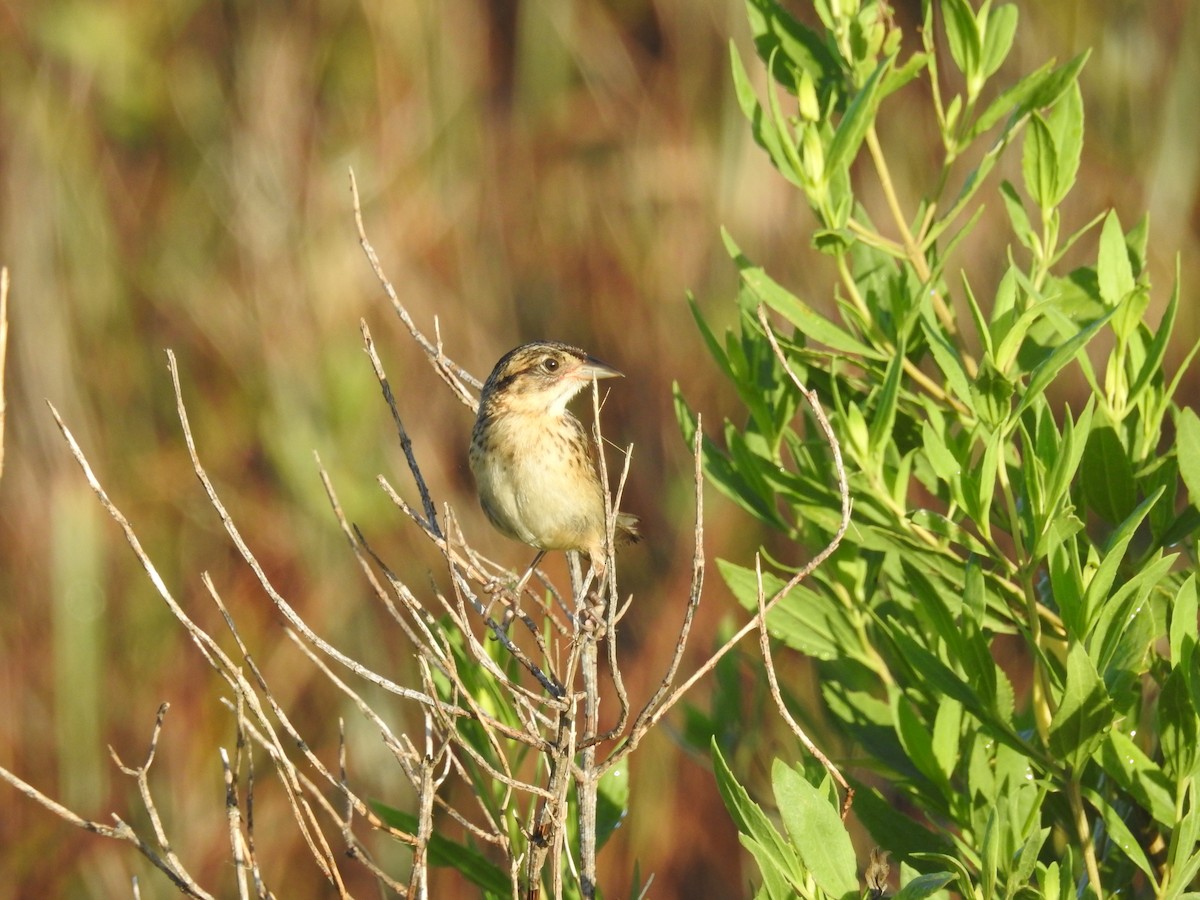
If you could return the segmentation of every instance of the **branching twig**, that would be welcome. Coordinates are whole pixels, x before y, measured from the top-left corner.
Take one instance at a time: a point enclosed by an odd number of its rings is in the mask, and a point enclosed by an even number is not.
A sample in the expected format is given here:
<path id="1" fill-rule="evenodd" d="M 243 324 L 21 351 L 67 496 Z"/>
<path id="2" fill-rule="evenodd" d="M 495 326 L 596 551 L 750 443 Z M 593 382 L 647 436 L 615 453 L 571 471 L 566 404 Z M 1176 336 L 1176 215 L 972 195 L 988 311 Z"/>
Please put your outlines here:
<path id="1" fill-rule="evenodd" d="M 703 484 L 702 457 L 702 419 L 698 414 L 693 444 L 693 470 L 695 517 L 693 533 L 693 563 L 688 602 L 671 661 L 657 689 L 645 704 L 634 722 L 626 739 L 601 765 L 604 771 L 617 764 L 636 749 L 642 739 L 667 711 L 711 666 L 703 666 L 674 693 L 670 693 L 682 658 L 702 593 L 705 569 L 705 559 L 703 547 Z M 732 642 L 719 652 L 723 654 L 732 648 Z"/>
<path id="2" fill-rule="evenodd" d="M 649 703 L 620 751 L 631 752 L 640 740 L 698 680 L 714 668 L 720 660 L 749 633 L 759 627 L 760 619 L 780 602 L 806 577 L 827 559 L 841 542 L 850 522 L 851 505 L 848 484 L 839 444 L 815 392 L 805 387 L 793 370 L 781 350 L 767 319 L 765 308 L 760 305 L 757 310 L 758 318 L 779 362 L 808 403 L 831 450 L 841 503 L 841 516 L 838 528 L 828 544 L 807 563 L 798 570 L 789 581 L 764 603 L 761 615 L 752 618 L 659 705 L 652 709 Z"/>
<path id="3" fill-rule="evenodd" d="M 770 647 L 769 633 L 767 627 L 761 564 L 761 556 L 756 553 L 755 566 L 757 585 L 757 598 L 759 642 L 771 694 L 781 715 L 794 733 L 808 751 L 819 760 L 828 773 L 845 792 L 841 813 L 843 821 L 847 817 L 853 800 L 854 790 L 847 782 L 840 771 L 806 734 L 786 707 L 779 687 Z"/>
<path id="4" fill-rule="evenodd" d="M 413 446 L 398 410 L 395 399 L 365 320 L 359 320 L 365 348 L 387 404 L 392 414 L 402 448 L 420 495 L 425 514 L 425 528 L 442 538 L 442 531 L 437 521 L 436 512 L 428 487 L 421 473 L 415 457 Z"/>
<path id="5" fill-rule="evenodd" d="M 464 369 L 444 355 L 439 337 L 436 342 L 431 342 L 416 326 L 409 312 L 399 299 L 396 291 L 383 271 L 373 247 L 366 236 L 356 179 L 351 168 L 349 174 L 354 214 L 360 243 L 375 274 L 392 304 L 393 308 L 418 345 L 422 349 L 433 368 L 463 404 L 474 412 L 478 406 L 478 400 L 472 395 L 471 388 L 478 392 L 482 387 L 482 382 L 472 376 Z"/>
<path id="6" fill-rule="evenodd" d="M 70 824 L 101 836 L 129 842 L 152 864 L 166 875 L 179 890 L 186 895 L 204 900 L 213 900 L 213 896 L 202 888 L 187 872 L 175 857 L 169 844 L 160 839 L 158 844 L 163 856 L 148 844 L 117 815 L 113 815 L 115 827 L 85 819 L 66 807 L 58 803 L 1 766 L 0 777 L 26 796 Z M 122 770 L 137 777 L 144 804 L 148 802 L 147 811 L 157 823 L 158 814 L 147 784 L 143 790 L 144 779 L 152 762 L 158 735 L 166 705 L 159 710 L 147 761 L 140 770 Z M 161 831 L 160 822 L 154 830 Z"/>

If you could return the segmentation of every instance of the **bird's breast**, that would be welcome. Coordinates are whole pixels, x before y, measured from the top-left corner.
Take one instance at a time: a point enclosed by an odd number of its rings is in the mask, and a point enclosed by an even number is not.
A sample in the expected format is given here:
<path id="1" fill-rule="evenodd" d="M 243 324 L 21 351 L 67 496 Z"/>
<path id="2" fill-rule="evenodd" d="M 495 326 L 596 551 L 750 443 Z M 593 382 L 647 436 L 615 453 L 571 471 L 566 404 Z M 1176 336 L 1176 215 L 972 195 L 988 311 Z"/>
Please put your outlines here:
<path id="1" fill-rule="evenodd" d="M 572 417 L 539 417 L 510 414 L 494 416 L 477 424 L 469 457 L 483 509 L 493 524 L 504 534 L 540 549 L 587 549 L 599 541 L 604 529 L 603 498 L 582 425 Z"/>

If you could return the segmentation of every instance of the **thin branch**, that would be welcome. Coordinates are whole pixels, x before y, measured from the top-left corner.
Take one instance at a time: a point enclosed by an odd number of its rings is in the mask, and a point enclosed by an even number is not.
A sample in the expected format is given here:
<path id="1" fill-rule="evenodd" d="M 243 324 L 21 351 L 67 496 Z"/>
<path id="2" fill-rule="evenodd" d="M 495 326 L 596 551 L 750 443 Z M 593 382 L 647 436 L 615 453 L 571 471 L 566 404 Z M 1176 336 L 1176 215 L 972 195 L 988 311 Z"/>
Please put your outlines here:
<path id="1" fill-rule="evenodd" d="M 851 502 L 846 474 L 839 444 L 820 403 L 818 395 L 804 386 L 786 359 L 768 322 L 765 307 L 760 305 L 757 311 L 758 318 L 771 345 L 777 359 L 809 405 L 831 451 L 841 500 L 841 516 L 838 528 L 829 543 L 805 565 L 763 605 L 763 616 L 776 606 L 806 577 L 827 559 L 839 545 L 849 525 L 851 510 Z M 659 721 L 699 679 L 712 670 L 724 656 L 747 635 L 759 627 L 760 616 L 754 616 L 650 714 L 643 720 L 640 732 L 635 728 L 622 746 L 621 753 L 630 752 L 645 733 Z"/>
<path id="2" fill-rule="evenodd" d="M 202 889 L 178 862 L 168 844 L 160 842 L 160 848 L 166 854 L 166 858 L 161 856 L 118 816 L 112 815 L 115 827 L 85 819 L 66 807 L 58 803 L 1 766 L 0 777 L 26 796 L 69 824 L 101 836 L 131 843 L 149 862 L 166 875 L 183 894 L 203 900 L 213 900 L 213 895 Z M 163 711 L 160 707 L 148 760 L 142 770 L 147 770 L 152 760 Z M 157 818 L 152 799 L 147 811 Z M 148 789 L 143 798 L 148 795 Z"/>
<path id="3" fill-rule="evenodd" d="M 177 413 L 194 471 L 231 540 L 255 575 L 260 585 L 286 620 L 302 635 L 325 653 L 361 677 L 394 694 L 431 707 L 435 702 L 432 697 L 398 684 L 373 671 L 335 648 L 317 635 L 274 587 L 240 533 L 220 499 L 199 459 L 183 399 L 176 360 L 173 351 L 167 350 L 168 364 L 176 399 Z"/>
<path id="4" fill-rule="evenodd" d="M 694 499 L 693 561 L 688 603 L 685 610 L 683 621 L 668 668 L 655 692 L 644 705 L 630 730 L 629 735 L 618 749 L 601 764 L 605 772 L 635 750 L 641 740 L 657 720 L 655 714 L 666 695 L 670 692 L 685 650 L 690 631 L 701 599 L 706 565 L 703 546 L 703 493 L 702 448 L 702 417 L 698 414 L 693 443 L 693 465 Z M 667 702 L 673 705 L 680 693 Z"/>
<path id="5" fill-rule="evenodd" d="M 226 791 L 226 807 L 232 856 L 240 900 L 248 900 L 249 895 L 246 874 L 247 865 L 246 856 L 246 844 L 241 829 L 241 812 L 237 794 L 236 782 L 227 751 L 220 747 L 219 754 L 221 759 Z"/>
<path id="6" fill-rule="evenodd" d="M 314 859 L 327 879 L 344 895 L 345 889 L 335 859 L 315 818 L 299 787 L 296 767 L 287 754 L 257 695 L 239 670 L 237 674 L 240 698 L 245 698 L 263 730 L 269 735 L 272 743 L 270 755 L 282 782 L 295 819 Z M 309 761 L 333 785 L 338 786 L 338 782 L 312 753 L 307 744 L 292 725 L 271 691 L 269 685 L 243 642 L 233 619 L 207 573 L 202 573 L 202 581 L 223 617 L 238 646 L 243 659 L 256 681 L 273 714 Z"/>
<path id="7" fill-rule="evenodd" d="M 376 276 L 392 304 L 394 310 L 414 339 L 424 352 L 432 367 L 462 403 L 474 412 L 478 407 L 478 402 L 471 392 L 471 388 L 478 392 L 482 387 L 482 382 L 444 355 L 439 334 L 435 342 L 431 342 L 416 326 L 406 307 L 401 303 L 393 286 L 383 271 L 373 247 L 366 236 L 356 179 L 351 168 L 349 173 L 354 215 L 360 243 Z"/>
<path id="8" fill-rule="evenodd" d="M 365 348 L 393 419 L 408 466 L 416 484 L 421 498 L 426 520 L 425 528 L 442 538 L 442 532 L 437 520 L 436 511 L 427 485 L 417 463 L 411 439 L 408 434 L 401 417 L 392 391 L 365 320 L 359 320 Z"/>
<path id="9" fill-rule="evenodd" d="M 374 593 L 394 620 L 404 632 L 409 641 L 415 645 L 420 645 L 420 640 L 404 616 L 378 580 L 365 555 L 369 555 L 378 562 L 377 558 L 367 545 L 360 532 L 347 520 L 329 475 L 325 469 L 318 454 L 314 450 L 314 456 L 320 477 L 335 518 L 355 557 L 360 569 Z"/>
<path id="10" fill-rule="evenodd" d="M 757 583 L 757 599 L 759 642 L 771 694 L 782 717 L 808 751 L 819 760 L 829 774 L 845 792 L 845 798 L 841 808 L 841 818 L 845 820 L 851 807 L 855 791 L 849 785 L 840 771 L 805 733 L 786 707 L 779 687 L 770 647 L 769 633 L 767 627 L 765 604 L 760 555 L 756 553 L 755 568 Z"/>

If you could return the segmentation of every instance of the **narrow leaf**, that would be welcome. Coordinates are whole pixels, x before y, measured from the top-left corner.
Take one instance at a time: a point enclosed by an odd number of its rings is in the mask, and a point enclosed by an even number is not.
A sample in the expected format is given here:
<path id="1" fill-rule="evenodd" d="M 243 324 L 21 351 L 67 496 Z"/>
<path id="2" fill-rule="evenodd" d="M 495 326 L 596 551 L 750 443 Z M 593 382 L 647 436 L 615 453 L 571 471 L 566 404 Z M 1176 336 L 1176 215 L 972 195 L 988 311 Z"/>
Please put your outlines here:
<path id="1" fill-rule="evenodd" d="M 1032 403 L 1036 397 L 1040 396 L 1062 368 L 1071 362 L 1111 317 L 1114 310 L 1110 311 L 1068 339 L 1033 369 L 1029 384 L 1012 416 L 1013 420 L 1017 419 Z"/>
<path id="2" fill-rule="evenodd" d="M 1108 307 L 1115 307 L 1134 289 L 1135 281 L 1123 230 L 1115 211 L 1110 211 L 1104 222 L 1100 240 L 1097 268 L 1097 275 L 1100 295 Z"/>
<path id="3" fill-rule="evenodd" d="M 855 853 L 850 837 L 835 805 L 831 803 L 829 793 L 816 788 L 791 767 L 776 758 L 772 768 L 772 780 L 775 796 L 783 822 L 806 867 L 819 887 L 832 898 L 858 893 Z"/>
<path id="4" fill-rule="evenodd" d="M 737 266 L 746 287 L 756 299 L 780 313 L 809 338 L 841 352 L 876 359 L 884 358 L 879 352 L 862 343 L 830 320 L 819 314 L 768 276 L 762 268 L 754 266 L 742 253 L 727 231 L 722 230 L 722 234 L 727 250 Z"/>
<path id="5" fill-rule="evenodd" d="M 1192 505 L 1200 508 L 1200 416 L 1190 407 L 1181 407 L 1176 416 L 1176 441 L 1175 452 L 1179 467 L 1180 475 L 1187 489 Z"/>
<path id="6" fill-rule="evenodd" d="M 848 168 L 853 161 L 866 134 L 873 122 L 877 103 L 877 89 L 881 76 L 891 67 L 891 58 L 882 60 L 854 97 L 838 125 L 829 146 L 826 161 L 826 171 L 832 174 L 843 168 Z"/>
<path id="7" fill-rule="evenodd" d="M 436 833 L 431 835 L 427 846 L 429 863 L 434 866 L 453 868 L 470 882 L 492 894 L 499 896 L 508 896 L 511 891 L 511 884 L 507 873 L 491 863 L 475 849 L 448 839 Z M 418 829 L 418 818 L 414 815 L 372 800 L 370 805 L 383 821 L 395 828 L 415 834 Z"/>

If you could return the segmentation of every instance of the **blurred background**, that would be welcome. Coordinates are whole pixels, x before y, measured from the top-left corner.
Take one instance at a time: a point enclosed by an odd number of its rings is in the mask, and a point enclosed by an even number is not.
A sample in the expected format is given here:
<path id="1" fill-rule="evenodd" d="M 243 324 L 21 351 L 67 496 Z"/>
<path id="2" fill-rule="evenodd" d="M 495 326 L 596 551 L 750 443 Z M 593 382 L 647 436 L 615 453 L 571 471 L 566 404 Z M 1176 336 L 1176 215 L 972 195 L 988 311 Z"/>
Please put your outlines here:
<path id="1" fill-rule="evenodd" d="M 234 746 L 220 683 L 171 617 L 72 461 L 44 403 L 54 402 L 181 605 L 216 633 L 220 622 L 199 581 L 209 571 L 289 713 L 327 765 L 336 762 L 337 716 L 347 717 L 350 777 L 363 794 L 402 807 L 410 795 L 376 734 L 283 639 L 280 619 L 232 548 L 192 474 L 176 418 L 163 349 L 174 349 L 201 459 L 272 581 L 319 633 L 383 672 L 403 678 L 411 654 L 366 589 L 326 504 L 311 454 L 320 452 L 350 518 L 409 583 L 445 582 L 438 560 L 375 485 L 380 472 L 415 498 L 386 408 L 362 350 L 358 320 L 369 322 L 436 502 L 451 504 L 467 536 L 488 554 L 521 568 L 527 550 L 493 534 L 477 509 L 465 460 L 472 415 L 444 390 L 392 312 L 357 243 L 346 171 L 356 171 L 368 234 L 402 300 L 428 334 L 437 320 L 447 353 L 481 379 L 511 346 L 541 336 L 575 342 L 627 373 L 605 405 L 606 436 L 635 447 L 626 507 L 642 516 L 648 540 L 622 555 L 623 588 L 636 596 L 622 647 L 633 699 L 646 698 L 662 674 L 685 602 L 691 555 L 691 462 L 672 415 L 672 381 L 705 416 L 711 434 L 739 409 L 705 352 L 686 303 L 689 290 L 718 330 L 733 322 L 735 275 L 719 240 L 722 226 L 779 280 L 820 307 L 833 296 L 828 265 L 809 248 L 810 216 L 751 141 L 728 84 L 728 40 L 751 56 L 743 6 L 733 0 L 320 0 L 304 3 L 174 0 L 8 0 L 0 5 L 0 262 L 11 269 L 7 452 L 0 492 L 0 764 L 91 819 L 117 812 L 141 826 L 135 786 L 111 765 L 109 744 L 131 765 L 143 759 L 158 704 L 171 702 L 151 779 L 175 849 L 201 883 L 224 895 L 232 889 L 217 748 Z M 1079 184 L 1064 208 L 1066 233 L 1113 205 L 1127 227 L 1150 209 L 1156 308 L 1162 309 L 1181 253 L 1184 299 L 1171 372 L 1199 330 L 1193 288 L 1199 282 L 1200 8 L 1187 0 L 1064 0 L 1022 4 L 1018 42 L 1000 80 L 1094 47 L 1082 81 L 1088 120 Z M 633 757 L 631 813 L 599 860 L 608 896 L 625 897 L 636 865 L 659 897 L 746 897 L 751 878 L 703 757 L 687 746 L 681 709 Z M 132 850 L 74 829 L 0 784 L 0 898 L 129 896 L 129 877 L 141 875 L 144 897 L 173 892 Z M 257 849 L 278 897 L 329 896 L 268 776 L 256 790 Z M 920 84 L 897 96 L 880 129 L 903 199 L 913 203 L 932 182 L 938 146 Z M 753 689 L 727 727 L 739 772 L 753 783 L 776 753 L 792 760 L 800 753 Z M 732 504 L 709 494 L 707 552 L 746 563 L 764 537 Z M 997 194 L 961 256 L 978 272 L 1000 274 L 1009 240 Z M 686 666 L 703 660 L 723 625 L 743 618 L 712 571 Z M 909 1 L 895 10 L 912 50 L 919 6 Z M 412 710 L 371 694 L 399 730 Z M 803 665 L 782 660 L 795 692 L 805 694 Z M 371 880 L 347 861 L 350 889 L 366 894 Z M 998 175 L 1020 182 L 1019 148 Z M 404 854 L 379 843 L 379 857 L 399 870 Z M 690 702 L 707 711 L 711 686 L 702 682 Z M 870 205 L 876 182 L 864 169 L 860 186 Z"/>

